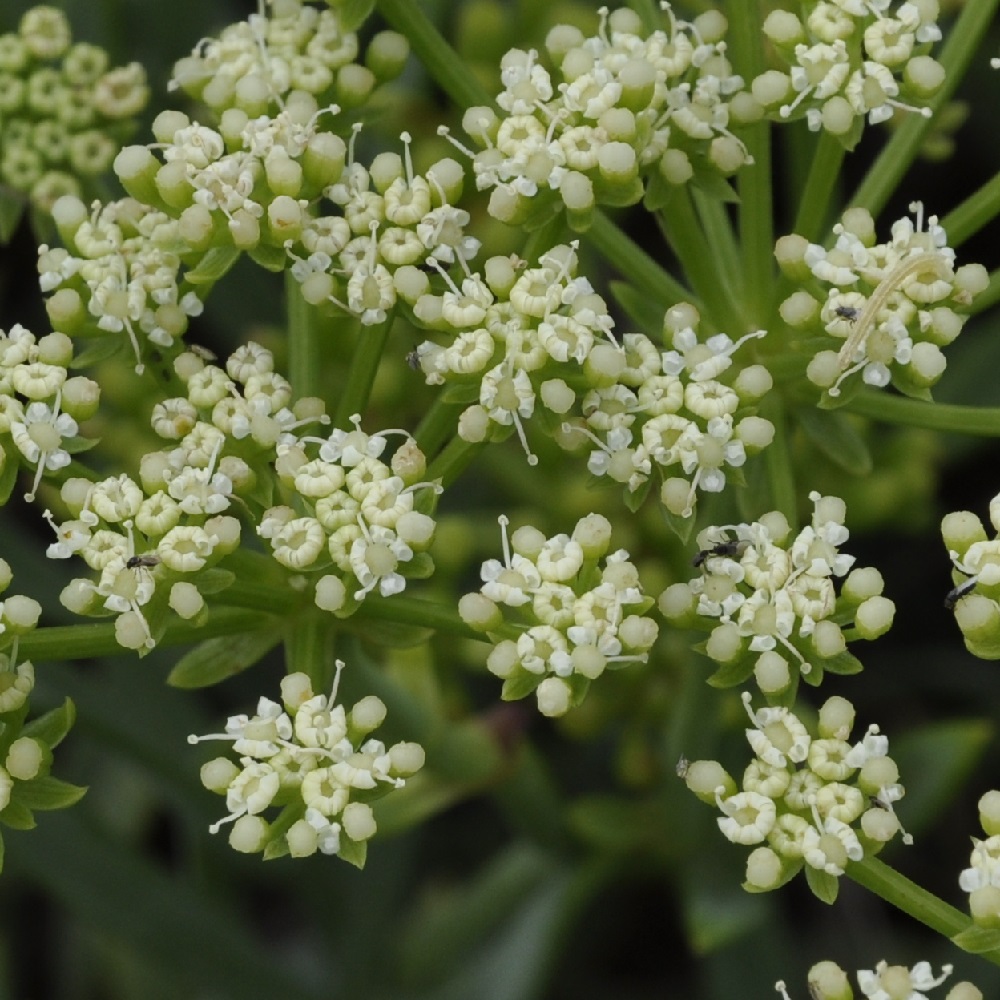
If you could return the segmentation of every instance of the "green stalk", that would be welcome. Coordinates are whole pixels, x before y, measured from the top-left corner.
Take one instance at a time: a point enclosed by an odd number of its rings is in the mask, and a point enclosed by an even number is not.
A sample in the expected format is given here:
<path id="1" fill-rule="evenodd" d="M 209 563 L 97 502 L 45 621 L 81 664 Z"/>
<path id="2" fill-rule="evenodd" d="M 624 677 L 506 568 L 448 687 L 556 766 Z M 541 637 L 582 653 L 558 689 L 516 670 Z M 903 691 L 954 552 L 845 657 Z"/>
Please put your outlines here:
<path id="1" fill-rule="evenodd" d="M 284 286 L 287 312 L 288 376 L 296 398 L 311 396 L 323 397 L 320 339 L 316 309 L 308 304 L 303 297 L 298 283 L 289 270 L 284 271 Z"/>
<path id="2" fill-rule="evenodd" d="M 490 641 L 484 634 L 476 631 L 463 621 L 453 606 L 403 595 L 395 595 L 389 598 L 373 595 L 366 598 L 352 617 L 357 620 L 390 622 L 432 629 L 455 636 L 485 642 Z"/>
<path id="3" fill-rule="evenodd" d="M 482 85 L 457 52 L 453 49 L 423 12 L 418 0 L 377 0 L 376 7 L 390 26 L 407 37 L 414 54 L 437 83 L 460 108 L 476 106 L 493 106 L 493 97 Z"/>
<path id="4" fill-rule="evenodd" d="M 447 488 L 455 481 L 484 447 L 487 442 L 471 443 L 467 442 L 456 436 L 448 444 L 444 449 L 429 465 L 426 477 L 429 481 L 441 480 L 442 485 Z"/>
<path id="5" fill-rule="evenodd" d="M 694 210 L 690 194 L 687 189 L 681 187 L 657 216 L 666 239 L 678 258 L 691 286 L 704 304 L 704 309 L 698 309 L 706 319 L 719 330 L 738 330 L 739 326 L 730 291 L 721 282 L 711 246 Z"/>
<path id="6" fill-rule="evenodd" d="M 365 413 L 379 365 L 395 315 L 393 310 L 382 323 L 360 328 L 359 338 L 354 350 L 342 395 L 338 401 L 334 418 L 334 426 L 348 429 L 351 415 Z"/>
<path id="7" fill-rule="evenodd" d="M 1000 212 L 1000 172 L 941 220 L 941 224 L 947 233 L 949 246 L 956 247 L 993 220 Z"/>
<path id="8" fill-rule="evenodd" d="M 694 204 L 708 243 L 712 247 L 713 257 L 718 266 L 726 294 L 738 302 L 743 299 L 743 275 L 740 249 L 737 243 L 735 234 L 725 206 L 720 200 L 694 187 L 691 192 Z"/>
<path id="9" fill-rule="evenodd" d="M 848 862 L 846 874 L 853 880 L 903 912 L 950 939 L 973 925 L 969 916 L 946 903 L 876 858 L 865 857 L 860 862 Z M 980 953 L 983 958 L 995 964 L 1000 964 L 1000 949 Z"/>
<path id="10" fill-rule="evenodd" d="M 309 677 L 314 692 L 328 689 L 333 677 L 333 637 L 336 620 L 324 613 L 309 613 L 297 617 L 290 628 L 285 631 L 284 641 L 286 653 L 286 662 L 288 673 L 303 672 Z"/>
<path id="11" fill-rule="evenodd" d="M 911 165 L 927 132 L 932 125 L 934 119 L 911 113 L 908 118 L 887 143 L 848 204 L 867 208 L 876 218 Z M 951 27 L 939 61 L 946 70 L 945 80 L 940 91 L 930 100 L 929 105 L 935 112 L 947 102 L 962 78 L 987 29 L 991 26 L 999 0 L 969 0 L 955 24 Z"/>
<path id="12" fill-rule="evenodd" d="M 845 148 L 836 138 L 825 130 L 821 130 L 818 135 L 806 183 L 801 196 L 794 225 L 793 232 L 815 242 L 822 233 L 824 225 L 832 216 L 832 197 L 844 158 Z"/>
<path id="13" fill-rule="evenodd" d="M 744 316 L 742 329 L 729 325 L 730 330 L 752 330 L 768 322 L 770 292 L 773 285 L 773 249 L 774 245 L 771 138 L 771 125 L 766 119 L 745 128 L 742 134 L 755 163 L 741 169 L 738 175 L 740 239 L 743 253 L 742 263 Z M 747 2 L 736 2 L 726 5 L 730 24 L 729 38 L 735 63 L 748 78 L 755 77 L 765 69 L 762 45 L 763 36 L 760 4 Z"/>
<path id="14" fill-rule="evenodd" d="M 690 290 L 675 279 L 600 210 L 594 210 L 591 226 L 586 235 L 591 245 L 620 273 L 626 276 L 633 285 L 650 296 L 656 302 L 671 305 L 681 301 L 691 302 L 701 312 L 703 307 Z"/>
<path id="15" fill-rule="evenodd" d="M 941 431 L 981 436 L 1000 437 L 1000 409 L 953 404 L 931 403 L 890 394 L 874 389 L 864 388 L 843 405 L 845 410 L 890 423 Z"/>
<path id="16" fill-rule="evenodd" d="M 439 451 L 454 433 L 457 426 L 459 416 L 465 405 L 448 401 L 442 391 L 436 398 L 413 434 L 417 444 L 426 456 L 431 457 Z"/>
<path id="17" fill-rule="evenodd" d="M 771 490 L 773 507 L 783 513 L 794 530 L 799 520 L 798 516 L 797 493 L 794 471 L 792 467 L 790 440 L 788 436 L 784 403 L 773 393 L 766 396 L 760 413 L 775 425 L 775 436 L 770 446 L 763 451 L 763 458 L 766 464 L 768 480 Z"/>
<path id="18" fill-rule="evenodd" d="M 657 5 L 655 0 L 630 0 L 630 6 L 639 16 L 646 31 L 650 33 L 663 28 L 663 17 Z"/>

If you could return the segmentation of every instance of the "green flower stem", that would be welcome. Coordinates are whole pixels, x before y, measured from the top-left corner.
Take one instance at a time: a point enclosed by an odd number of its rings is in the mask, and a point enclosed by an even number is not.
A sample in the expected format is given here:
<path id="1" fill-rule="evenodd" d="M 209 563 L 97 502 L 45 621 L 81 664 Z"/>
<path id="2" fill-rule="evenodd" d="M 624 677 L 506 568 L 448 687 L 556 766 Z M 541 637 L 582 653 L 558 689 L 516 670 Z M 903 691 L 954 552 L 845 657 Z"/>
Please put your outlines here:
<path id="1" fill-rule="evenodd" d="M 728 327 L 734 334 L 755 329 L 767 323 L 770 304 L 768 299 L 773 282 L 773 194 L 771 180 L 771 125 L 765 119 L 740 132 L 754 160 L 753 164 L 744 167 L 738 174 L 740 240 L 743 252 L 743 328 Z M 726 5 L 730 25 L 729 38 L 734 62 L 749 80 L 765 70 L 760 4 L 735 2 Z"/>
<path id="2" fill-rule="evenodd" d="M 770 446 L 765 449 L 762 454 L 766 465 L 768 481 L 770 485 L 773 507 L 783 513 L 794 530 L 798 522 L 797 492 L 794 471 L 792 467 L 790 444 L 787 430 L 784 404 L 774 392 L 765 397 L 760 414 L 773 422 L 775 429 L 775 436 Z"/>
<path id="3" fill-rule="evenodd" d="M 712 248 L 714 259 L 720 270 L 720 278 L 727 289 L 727 293 L 738 300 L 742 300 L 743 275 L 740 249 L 737 243 L 734 231 L 724 205 L 720 200 L 694 188 L 692 192 L 693 202 L 708 243 Z"/>
<path id="4" fill-rule="evenodd" d="M 689 192 L 683 188 L 677 191 L 668 204 L 657 216 L 666 239 L 676 255 L 692 288 L 705 304 L 699 311 L 718 330 L 739 330 L 732 296 L 734 291 L 726 287 L 719 273 L 713 250 L 694 210 Z"/>
<path id="5" fill-rule="evenodd" d="M 353 414 L 363 414 L 367 406 L 379 365 L 395 315 L 392 311 L 384 322 L 371 326 L 361 326 L 359 333 L 359 338 L 353 353 L 343 392 L 337 404 L 334 420 L 335 427 L 347 429 Z"/>
<path id="6" fill-rule="evenodd" d="M 949 246 L 956 247 L 993 220 L 1000 212 L 1000 172 L 941 220 L 941 224 L 947 233 Z"/>
<path id="7" fill-rule="evenodd" d="M 287 312 L 288 376 L 296 399 L 308 396 L 323 396 L 320 338 L 316 310 L 306 302 L 301 293 L 299 285 L 289 270 L 284 271 L 284 286 Z"/>
<path id="8" fill-rule="evenodd" d="M 376 7 L 390 26 L 407 37 L 414 54 L 438 84 L 459 107 L 466 108 L 473 106 L 494 106 L 493 97 L 480 83 L 476 75 L 470 70 L 456 50 L 452 48 L 421 9 L 422 4 L 414 0 L 377 0 Z"/>
<path id="9" fill-rule="evenodd" d="M 845 148 L 834 136 L 822 129 L 817 137 L 807 179 L 802 192 L 794 225 L 793 232 L 815 242 L 822 234 L 824 225 L 832 216 L 832 204 L 833 194 L 844 158 Z"/>
<path id="10" fill-rule="evenodd" d="M 40 628 L 20 638 L 18 649 L 18 659 L 62 661 L 94 658 L 111 655 L 135 655 L 132 651 L 123 649 L 116 639 L 113 619 L 96 623 Z M 211 608 L 207 622 L 200 626 L 178 619 L 169 622 L 157 648 L 173 647 L 220 636 L 237 635 L 261 628 L 261 612 L 227 608 Z"/>
<path id="11" fill-rule="evenodd" d="M 463 638 L 474 639 L 481 642 L 489 642 L 485 635 L 474 630 L 462 620 L 453 606 L 403 595 L 395 595 L 389 598 L 373 595 L 366 598 L 352 617 L 356 620 L 389 622 L 426 628 Z"/>
<path id="12" fill-rule="evenodd" d="M 284 640 L 288 673 L 303 672 L 309 677 L 314 691 L 328 690 L 334 674 L 333 651 L 334 629 L 337 621 L 329 615 L 319 612 L 299 615 L 285 632 Z"/>
<path id="13" fill-rule="evenodd" d="M 981 436 L 1000 437 L 1000 409 L 952 404 L 931 403 L 890 394 L 874 389 L 861 390 L 844 405 L 845 410 L 889 423 L 905 425 L 927 429 Z"/>
<path id="14" fill-rule="evenodd" d="M 289 587 L 287 575 L 269 556 L 241 547 L 225 558 L 220 567 L 236 574 L 233 583 L 218 595 L 219 602 L 229 606 L 286 614 L 296 611 L 302 604 L 303 598 Z"/>
<path id="15" fill-rule="evenodd" d="M 485 446 L 487 442 L 471 443 L 467 442 L 456 436 L 448 444 L 430 464 L 428 468 L 426 478 L 430 481 L 440 480 L 442 484 L 446 488 L 452 484 Z"/>
<path id="16" fill-rule="evenodd" d="M 971 316 L 977 314 L 995 305 L 1000 299 L 1000 268 L 991 272 L 988 287 L 979 295 L 975 299 L 969 311 Z"/>
<path id="17" fill-rule="evenodd" d="M 847 204 L 866 208 L 877 217 L 911 165 L 934 119 L 910 112 L 908 117 L 884 147 L 876 162 L 867 172 L 864 180 Z M 985 33 L 992 23 L 1000 0 L 969 0 L 949 32 L 939 60 L 947 72 L 941 89 L 928 104 L 935 112 L 947 102 L 962 78 Z"/>
<path id="18" fill-rule="evenodd" d="M 436 454 L 454 434 L 460 414 L 465 408 L 463 404 L 448 401 L 442 392 L 436 398 L 427 411 L 414 433 L 414 438 L 423 453 L 430 458 Z"/>
<path id="19" fill-rule="evenodd" d="M 663 27 L 663 15 L 654 0 L 631 0 L 629 5 L 639 16 L 645 29 L 650 33 Z"/>
<path id="20" fill-rule="evenodd" d="M 600 210 L 594 210 L 591 226 L 586 235 L 592 246 L 639 290 L 644 292 L 656 302 L 666 305 L 672 305 L 682 301 L 689 301 L 701 311 L 703 307 L 692 292 L 668 273 Z"/>
<path id="21" fill-rule="evenodd" d="M 866 857 L 858 862 L 849 862 L 846 871 L 847 876 L 895 907 L 949 939 L 974 925 L 968 916 L 921 887 L 876 858 Z M 981 953 L 981 957 L 995 964 L 1000 964 L 1000 949 Z"/>

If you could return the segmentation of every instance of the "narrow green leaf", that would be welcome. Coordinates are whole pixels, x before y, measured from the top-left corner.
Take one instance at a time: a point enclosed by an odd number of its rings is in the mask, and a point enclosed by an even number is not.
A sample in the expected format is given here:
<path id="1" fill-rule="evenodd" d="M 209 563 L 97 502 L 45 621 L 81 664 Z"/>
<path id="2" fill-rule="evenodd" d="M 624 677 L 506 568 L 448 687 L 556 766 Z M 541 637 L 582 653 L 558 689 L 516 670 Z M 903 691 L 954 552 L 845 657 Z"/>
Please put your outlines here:
<path id="1" fill-rule="evenodd" d="M 250 632 L 230 637 L 218 637 L 206 640 L 198 645 L 181 659 L 168 676 L 167 681 L 171 686 L 188 689 L 210 686 L 237 674 L 256 663 L 281 641 L 280 633 L 273 628 Z"/>
<path id="2" fill-rule="evenodd" d="M 354 32 L 367 20 L 375 6 L 375 0 L 347 0 L 339 6 L 337 15 L 342 32 Z"/>
<path id="3" fill-rule="evenodd" d="M 652 479 L 648 479 L 635 490 L 630 490 L 627 486 L 623 492 L 623 501 L 626 507 L 631 513 L 635 513 L 640 509 L 649 493 L 652 483 Z"/>
<path id="4" fill-rule="evenodd" d="M 17 480 L 17 476 L 19 468 L 18 453 L 10 441 L 9 436 L 5 436 L 2 447 L 2 465 L 0 465 L 0 506 L 5 505 L 12 493 Z"/>
<path id="5" fill-rule="evenodd" d="M 61 742 L 73 725 L 76 717 L 76 712 L 74 704 L 71 699 L 66 698 L 62 706 L 51 710 L 27 723 L 22 730 L 22 735 L 31 737 L 53 748 Z"/>
<path id="6" fill-rule="evenodd" d="M 658 342 L 662 334 L 664 312 L 669 308 L 670 303 L 653 299 L 625 281 L 611 281 L 609 285 L 612 295 L 638 329 L 644 331 L 654 342 Z"/>
<path id="7" fill-rule="evenodd" d="M 46 811 L 67 808 L 79 801 L 87 791 L 87 787 L 74 785 L 51 776 L 46 776 L 15 784 L 15 796 L 18 803 L 30 809 Z"/>
<path id="8" fill-rule="evenodd" d="M 722 665 L 706 680 L 708 684 L 716 688 L 727 688 L 742 684 L 752 676 L 754 667 L 754 658 L 747 656 L 743 656 L 733 662 Z"/>
<path id="9" fill-rule="evenodd" d="M 839 881 L 837 877 L 815 868 L 810 865 L 805 865 L 806 879 L 810 889 L 820 901 L 832 905 L 836 900 L 839 889 Z"/>
<path id="10" fill-rule="evenodd" d="M 501 693 L 502 700 L 507 701 L 519 700 L 534 692 L 542 680 L 541 676 L 520 669 L 512 676 L 507 678 L 504 682 Z"/>
<path id="11" fill-rule="evenodd" d="M 470 404 L 478 401 L 479 395 L 479 383 L 452 383 L 442 390 L 441 397 L 444 402 L 452 404 Z"/>
<path id="12" fill-rule="evenodd" d="M 867 445 L 850 417 L 839 411 L 809 407 L 804 407 L 794 411 L 794 416 L 809 439 L 828 457 L 842 468 L 856 476 L 866 476 L 872 471 L 873 461 Z"/>
<path id="13" fill-rule="evenodd" d="M 261 244 L 249 250 L 248 254 L 254 262 L 265 269 L 274 273 L 280 273 L 284 271 L 289 262 L 289 257 L 283 248 Z"/>
<path id="14" fill-rule="evenodd" d="M 660 504 L 657 504 L 657 508 L 661 511 L 667 526 L 678 538 L 682 544 L 687 544 L 690 540 L 693 533 L 696 519 L 694 516 L 688 517 L 682 517 L 671 512 Z"/>
<path id="15" fill-rule="evenodd" d="M 223 568 L 215 567 L 198 574 L 198 591 L 205 596 L 216 594 L 228 589 L 236 580 L 236 574 Z"/>
<path id="16" fill-rule="evenodd" d="M 27 201 L 25 197 L 8 186 L 0 184 L 0 245 L 7 245 L 12 238 L 23 216 L 27 206 Z"/>
<path id="17" fill-rule="evenodd" d="M 37 825 L 31 810 L 17 801 L 11 801 L 0 813 L 0 823 L 17 830 L 31 830 Z"/>
<path id="18" fill-rule="evenodd" d="M 953 944 L 967 952 L 973 954 L 983 954 L 1000 949 L 1000 929 L 981 927 L 972 925 L 950 938 Z"/>
<path id="19" fill-rule="evenodd" d="M 100 333 L 86 340 L 86 346 L 75 354 L 71 367 L 75 370 L 83 370 L 99 364 L 117 355 L 124 355 L 126 348 L 126 341 L 124 337 L 114 334 Z"/>
<path id="20" fill-rule="evenodd" d="M 241 251 L 231 246 L 214 247 L 205 254 L 195 268 L 186 272 L 184 278 L 188 283 L 196 285 L 203 284 L 213 284 L 223 277 L 232 267 L 240 256 Z"/>
<path id="21" fill-rule="evenodd" d="M 367 841 L 356 842 L 347 837 L 341 832 L 340 846 L 338 856 L 345 861 L 359 869 L 363 869 L 366 863 L 367 851 Z"/>
<path id="22" fill-rule="evenodd" d="M 863 663 L 849 652 L 845 651 L 835 656 L 820 661 L 823 668 L 828 672 L 845 676 L 859 673 L 864 669 Z"/>

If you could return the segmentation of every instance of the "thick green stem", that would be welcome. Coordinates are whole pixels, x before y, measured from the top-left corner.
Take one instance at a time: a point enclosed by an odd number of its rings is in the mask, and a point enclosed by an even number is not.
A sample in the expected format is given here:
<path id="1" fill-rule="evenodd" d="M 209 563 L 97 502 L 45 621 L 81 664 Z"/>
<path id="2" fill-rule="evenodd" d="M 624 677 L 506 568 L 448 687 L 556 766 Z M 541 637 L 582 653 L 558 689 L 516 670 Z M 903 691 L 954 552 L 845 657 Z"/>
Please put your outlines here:
<path id="1" fill-rule="evenodd" d="M 391 27 L 406 36 L 416 57 L 435 81 L 460 108 L 493 105 L 493 97 L 479 82 L 477 77 L 421 10 L 421 4 L 415 0 L 377 0 L 378 10 Z"/>
<path id="2" fill-rule="evenodd" d="M 689 192 L 680 188 L 658 215 L 666 239 L 680 261 L 686 277 L 704 305 L 698 310 L 718 330 L 738 330 L 739 326 L 732 296 L 732 290 L 726 288 L 720 276 L 712 248 L 694 210 Z"/>
<path id="3" fill-rule="evenodd" d="M 336 621 L 324 613 L 310 613 L 299 616 L 285 633 L 286 663 L 288 672 L 303 672 L 309 677 L 314 691 L 328 690 L 333 676 L 333 637 Z"/>
<path id="4" fill-rule="evenodd" d="M 363 601 L 352 618 L 363 621 L 380 621 L 422 627 L 455 636 L 489 642 L 485 635 L 474 630 L 462 620 L 453 606 L 402 595 L 395 595 L 389 598 L 370 596 Z"/>
<path id="5" fill-rule="evenodd" d="M 875 164 L 867 172 L 864 180 L 848 203 L 853 206 L 866 207 L 875 217 L 879 214 L 918 154 L 920 146 L 934 120 L 911 112 L 883 149 Z M 928 103 L 935 112 L 948 101 L 960 81 L 964 78 L 965 72 L 986 31 L 991 26 L 999 0 L 969 0 L 958 19 L 950 30 L 940 58 L 947 73 L 941 89 Z"/>
<path id="6" fill-rule="evenodd" d="M 663 16 L 655 0 L 630 0 L 630 5 L 639 16 L 645 29 L 650 33 L 663 27 Z"/>
<path id="7" fill-rule="evenodd" d="M 290 269 L 284 272 L 284 283 L 287 315 L 288 375 L 296 399 L 308 396 L 323 396 L 320 338 L 315 307 L 308 304 L 302 296 L 299 284 L 292 275 Z"/>
<path id="8" fill-rule="evenodd" d="M 446 401 L 443 393 L 438 395 L 413 434 L 417 444 L 426 456 L 433 457 L 453 435 L 457 426 L 459 416 L 464 408 L 463 404 Z"/>
<path id="9" fill-rule="evenodd" d="M 630 282 L 657 302 L 668 305 L 683 301 L 692 302 L 701 312 L 702 306 L 687 288 L 668 273 L 601 211 L 596 210 L 593 215 L 592 224 L 586 235 L 588 241 L 618 272 L 627 277 Z"/>
<path id="10" fill-rule="evenodd" d="M 845 404 L 844 410 L 890 423 L 941 431 L 981 436 L 1000 437 L 1000 409 L 949 404 L 931 403 L 890 394 L 874 389 L 862 389 Z"/>
<path id="11" fill-rule="evenodd" d="M 841 169 L 845 152 L 844 146 L 832 135 L 825 130 L 821 130 L 818 135 L 805 186 L 802 192 L 794 225 L 793 232 L 815 242 L 822 233 L 824 225 L 832 216 L 832 197 Z"/>
<path id="12" fill-rule="evenodd" d="M 972 926 L 970 917 L 946 903 L 876 858 L 867 857 L 858 862 L 849 862 L 846 873 L 851 879 L 902 911 L 949 939 Z M 980 953 L 983 958 L 995 964 L 1000 964 L 1000 949 Z"/>
<path id="13" fill-rule="evenodd" d="M 770 446 L 763 452 L 774 509 L 781 511 L 794 529 L 798 522 L 797 492 L 791 454 L 791 445 L 787 431 L 786 416 L 784 404 L 777 395 L 773 393 L 766 397 L 760 413 L 775 425 L 775 436 Z"/>
<path id="14" fill-rule="evenodd" d="M 719 277 L 728 295 L 736 301 L 744 301 L 744 284 L 740 249 L 725 206 L 720 200 L 697 189 L 692 189 L 692 198 L 706 238 L 712 249 L 714 260 L 719 269 Z"/>
<path id="15" fill-rule="evenodd" d="M 430 464 L 427 471 L 427 480 L 432 481 L 440 479 L 443 486 L 448 487 L 456 480 L 485 446 L 486 442 L 472 443 L 467 442 L 458 437 L 454 437 L 444 449 Z"/>
<path id="16" fill-rule="evenodd" d="M 998 173 L 945 217 L 941 223 L 947 234 L 949 246 L 956 247 L 993 220 L 1000 212 L 1000 173 Z"/>
<path id="17" fill-rule="evenodd" d="M 334 418 L 335 426 L 347 429 L 352 415 L 363 413 L 367 406 L 379 365 L 395 315 L 392 311 L 384 322 L 371 326 L 362 326 L 341 397 L 338 401 Z"/>

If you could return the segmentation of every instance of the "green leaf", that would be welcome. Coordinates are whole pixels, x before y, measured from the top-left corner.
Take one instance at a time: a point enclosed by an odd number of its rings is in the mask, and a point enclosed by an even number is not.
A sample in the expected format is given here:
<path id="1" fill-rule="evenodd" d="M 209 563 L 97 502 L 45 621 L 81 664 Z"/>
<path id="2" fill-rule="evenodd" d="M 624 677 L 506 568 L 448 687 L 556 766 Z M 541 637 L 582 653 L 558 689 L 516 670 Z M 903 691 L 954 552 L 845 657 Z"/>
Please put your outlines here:
<path id="1" fill-rule="evenodd" d="M 12 238 L 22 218 L 27 207 L 26 197 L 7 185 L 0 185 L 0 245 L 7 245 Z"/>
<path id="2" fill-rule="evenodd" d="M 856 476 L 866 476 L 872 472 L 873 460 L 867 445 L 850 416 L 838 410 L 821 409 L 813 407 L 805 407 L 795 410 L 795 416 L 806 435 L 819 450 L 846 471 Z"/>
<path id="3" fill-rule="evenodd" d="M 534 692 L 544 677 L 519 668 L 515 673 L 504 681 L 501 693 L 502 700 L 507 701 L 519 700 Z"/>
<path id="4" fill-rule="evenodd" d="M 701 191 L 712 198 L 728 204 L 738 204 L 740 199 L 729 181 L 712 168 L 702 168 L 696 163 L 695 173 L 690 182 Z"/>
<path id="5" fill-rule="evenodd" d="M 655 168 L 647 176 L 646 190 L 643 199 L 643 206 L 650 213 L 654 214 L 667 207 L 678 191 L 678 187 L 667 182 Z"/>
<path id="6" fill-rule="evenodd" d="M 31 830 L 37 825 L 32 812 L 28 808 L 18 801 L 11 801 L 0 813 L 0 823 L 17 830 Z"/>
<path id="7" fill-rule="evenodd" d="M 187 282 L 194 285 L 203 284 L 213 284 L 222 278 L 232 267 L 240 256 L 241 251 L 232 246 L 212 247 L 201 259 L 197 266 L 185 273 L 184 278 Z"/>
<path id="8" fill-rule="evenodd" d="M 31 737 L 53 749 L 60 743 L 73 725 L 76 717 L 75 706 L 71 699 L 66 698 L 63 705 L 50 711 L 26 724 L 22 730 L 21 735 Z"/>
<path id="9" fill-rule="evenodd" d="M 950 938 L 953 944 L 967 952 L 973 954 L 983 954 L 1000 949 L 1000 929 L 983 927 L 972 925 Z"/>
<path id="10" fill-rule="evenodd" d="M 228 589 L 236 579 L 236 573 L 222 568 L 216 567 L 200 573 L 197 578 L 197 589 L 204 596 L 216 594 Z"/>
<path id="11" fill-rule="evenodd" d="M 342 33 L 355 32 L 370 15 L 375 5 L 375 0 L 347 0 L 339 6 L 337 14 Z"/>
<path id="12" fill-rule="evenodd" d="M 649 493 L 652 484 L 652 480 L 648 478 L 636 490 L 632 490 L 625 486 L 623 493 L 623 501 L 627 509 L 632 513 L 636 513 L 641 507 Z"/>
<path id="13" fill-rule="evenodd" d="M 202 642 L 182 658 L 168 676 L 167 683 L 178 688 L 191 689 L 210 686 L 237 674 L 256 663 L 281 641 L 280 632 L 273 626 L 266 629 L 233 636 L 216 637 Z"/>
<path id="14" fill-rule="evenodd" d="M 419 552 L 414 554 L 413 558 L 404 566 L 405 571 L 404 574 L 407 579 L 429 579 L 433 574 L 435 569 L 435 565 L 430 554 L 426 552 Z"/>
<path id="15" fill-rule="evenodd" d="M 479 401 L 479 383 L 451 383 L 444 388 L 441 393 L 442 402 L 454 404 L 469 404 Z"/>
<path id="16" fill-rule="evenodd" d="M 75 370 L 81 370 L 95 366 L 117 355 L 124 355 L 126 351 L 126 340 L 122 335 L 101 333 L 88 339 L 84 348 L 75 354 L 71 366 Z"/>
<path id="17" fill-rule="evenodd" d="M 376 628 L 365 632 L 365 639 L 377 646 L 395 649 L 409 649 L 423 644 L 430 640 L 434 634 L 434 629 L 384 620 L 380 620 Z"/>
<path id="18" fill-rule="evenodd" d="M 675 514 L 668 510 L 661 504 L 657 504 L 657 508 L 661 511 L 667 526 L 678 538 L 683 545 L 689 542 L 695 526 L 695 518 L 693 515 L 685 518 Z"/>
<path id="19" fill-rule="evenodd" d="M 639 329 L 644 331 L 657 343 L 662 335 L 664 311 L 673 303 L 654 299 L 640 291 L 626 281 L 616 281 L 609 282 L 610 291 L 615 300 Z"/>
<path id="20" fill-rule="evenodd" d="M 809 664 L 811 668 L 807 672 L 800 670 L 799 673 L 803 681 L 813 687 L 818 687 L 822 682 L 824 671 L 825 661 L 820 660 Z"/>
<path id="21" fill-rule="evenodd" d="M 80 800 L 87 791 L 87 787 L 74 785 L 51 776 L 46 776 L 15 784 L 14 795 L 18 803 L 31 809 L 44 811 L 68 808 Z"/>
<path id="22" fill-rule="evenodd" d="M 818 661 L 827 672 L 844 676 L 854 675 L 861 672 L 864 668 L 863 663 L 856 657 L 847 651 L 843 651 L 835 656 Z"/>
<path id="23" fill-rule="evenodd" d="M 353 841 L 345 835 L 341 831 L 340 846 L 338 853 L 338 857 L 359 869 L 363 869 L 366 863 L 367 851 L 367 841 L 357 842 Z"/>
<path id="24" fill-rule="evenodd" d="M 751 656 L 742 656 L 736 660 L 730 663 L 722 665 L 706 680 L 708 684 L 716 688 L 729 688 L 744 683 L 753 674 L 754 660 Z"/>
<path id="25" fill-rule="evenodd" d="M 815 868 L 810 865 L 805 865 L 806 879 L 810 889 L 819 900 L 828 904 L 833 904 L 837 897 L 839 889 L 839 879 L 835 876 Z"/>
<path id="26" fill-rule="evenodd" d="M 3 439 L 2 450 L 2 466 L 0 466 L 0 506 L 6 504 L 10 497 L 16 484 L 19 467 L 19 454 L 15 449 L 9 437 L 5 435 Z"/>
<path id="27" fill-rule="evenodd" d="M 273 273 L 280 273 L 284 271 L 289 262 L 288 255 L 283 248 L 271 246 L 264 244 L 260 244 L 248 251 L 248 255 L 255 263 Z"/>

